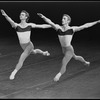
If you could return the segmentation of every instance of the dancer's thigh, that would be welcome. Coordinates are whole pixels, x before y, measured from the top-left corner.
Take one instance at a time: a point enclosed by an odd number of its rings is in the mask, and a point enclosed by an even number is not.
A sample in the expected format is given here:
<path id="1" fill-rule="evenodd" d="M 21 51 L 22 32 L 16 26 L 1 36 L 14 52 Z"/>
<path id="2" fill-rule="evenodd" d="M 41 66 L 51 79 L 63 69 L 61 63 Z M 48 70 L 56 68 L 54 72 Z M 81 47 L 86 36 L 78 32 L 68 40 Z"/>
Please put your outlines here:
<path id="1" fill-rule="evenodd" d="M 62 47 L 63 54 L 65 54 L 69 52 L 70 53 L 73 55 L 74 55 L 74 50 L 72 46 L 65 46 L 67 47 Z"/>
<path id="2" fill-rule="evenodd" d="M 27 50 L 34 49 L 34 46 L 32 42 L 30 40 L 30 42 L 22 44 L 20 44 L 22 49 L 25 50 L 26 50 L 27 47 Z"/>

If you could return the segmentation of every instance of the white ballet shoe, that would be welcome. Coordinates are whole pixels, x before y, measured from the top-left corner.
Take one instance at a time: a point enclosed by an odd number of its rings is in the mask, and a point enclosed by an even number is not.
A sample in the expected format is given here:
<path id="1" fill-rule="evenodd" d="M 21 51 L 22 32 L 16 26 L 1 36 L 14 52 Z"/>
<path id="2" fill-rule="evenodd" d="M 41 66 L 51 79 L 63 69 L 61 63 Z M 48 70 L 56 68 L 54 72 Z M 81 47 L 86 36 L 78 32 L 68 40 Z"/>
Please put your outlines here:
<path id="1" fill-rule="evenodd" d="M 16 68 L 11 74 L 10 76 L 10 80 L 13 80 L 15 77 L 15 75 L 17 72 Z"/>
<path id="2" fill-rule="evenodd" d="M 43 55 L 48 56 L 50 56 L 50 53 L 47 51 L 43 53 Z"/>
<path id="3" fill-rule="evenodd" d="M 85 65 L 89 66 L 90 64 L 90 62 L 85 62 Z"/>
<path id="4" fill-rule="evenodd" d="M 15 78 L 14 75 L 10 75 L 9 79 L 12 80 Z"/>
<path id="5" fill-rule="evenodd" d="M 59 79 L 60 78 L 56 77 L 54 79 L 55 82 L 59 81 Z"/>
<path id="6" fill-rule="evenodd" d="M 60 77 L 61 77 L 61 73 L 59 73 L 55 76 L 54 80 L 55 82 L 59 81 Z"/>

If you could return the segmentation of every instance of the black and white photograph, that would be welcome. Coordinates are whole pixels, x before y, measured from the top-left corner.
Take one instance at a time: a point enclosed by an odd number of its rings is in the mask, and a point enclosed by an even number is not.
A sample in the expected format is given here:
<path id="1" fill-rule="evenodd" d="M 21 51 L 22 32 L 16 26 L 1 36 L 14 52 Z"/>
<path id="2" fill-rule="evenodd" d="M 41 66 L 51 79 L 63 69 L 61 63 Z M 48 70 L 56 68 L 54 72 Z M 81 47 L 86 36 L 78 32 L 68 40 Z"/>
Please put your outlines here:
<path id="1" fill-rule="evenodd" d="M 3 99 L 100 99 L 100 2 L 98 1 L 0 1 L 0 60 L 0 98 Z"/>

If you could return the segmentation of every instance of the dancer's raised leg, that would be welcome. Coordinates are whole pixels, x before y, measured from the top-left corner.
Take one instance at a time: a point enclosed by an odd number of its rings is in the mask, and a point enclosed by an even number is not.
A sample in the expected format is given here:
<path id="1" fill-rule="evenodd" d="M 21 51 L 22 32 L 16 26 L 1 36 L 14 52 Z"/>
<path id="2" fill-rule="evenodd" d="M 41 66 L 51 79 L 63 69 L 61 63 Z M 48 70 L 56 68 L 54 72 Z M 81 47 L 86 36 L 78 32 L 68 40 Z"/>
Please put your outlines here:
<path id="1" fill-rule="evenodd" d="M 82 56 L 78 56 L 74 54 L 73 57 L 75 60 L 78 60 L 84 63 L 84 65 L 88 65 L 89 67 L 90 63 L 91 62 L 86 61 Z"/>
<path id="2" fill-rule="evenodd" d="M 37 54 L 37 53 L 41 54 L 45 56 L 49 56 L 51 54 L 47 51 L 43 51 L 39 49 L 32 49 L 32 54 Z"/>

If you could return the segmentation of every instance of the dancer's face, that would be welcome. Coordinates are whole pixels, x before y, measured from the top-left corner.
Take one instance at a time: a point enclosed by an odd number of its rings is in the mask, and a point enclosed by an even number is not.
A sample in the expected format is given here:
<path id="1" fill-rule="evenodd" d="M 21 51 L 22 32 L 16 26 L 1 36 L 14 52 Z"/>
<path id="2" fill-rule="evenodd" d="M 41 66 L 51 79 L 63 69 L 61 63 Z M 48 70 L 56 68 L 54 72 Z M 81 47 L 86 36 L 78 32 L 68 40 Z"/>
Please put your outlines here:
<path id="1" fill-rule="evenodd" d="M 27 18 L 26 13 L 22 12 L 20 14 L 20 20 L 26 20 Z"/>
<path id="2" fill-rule="evenodd" d="M 63 16 L 62 21 L 62 25 L 70 23 L 69 22 L 68 17 L 67 16 Z"/>

